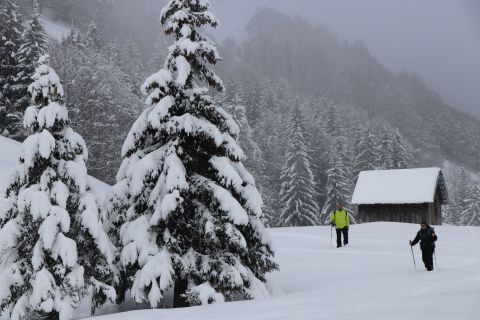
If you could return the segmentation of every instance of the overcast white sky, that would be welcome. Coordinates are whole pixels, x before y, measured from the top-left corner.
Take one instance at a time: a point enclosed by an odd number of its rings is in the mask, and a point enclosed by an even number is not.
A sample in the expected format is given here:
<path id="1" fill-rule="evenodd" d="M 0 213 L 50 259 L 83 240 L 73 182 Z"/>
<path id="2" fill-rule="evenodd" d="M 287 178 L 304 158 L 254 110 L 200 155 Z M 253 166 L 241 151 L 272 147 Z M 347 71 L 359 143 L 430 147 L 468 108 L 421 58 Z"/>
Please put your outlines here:
<path id="1" fill-rule="evenodd" d="M 391 70 L 397 72 L 404 70 L 417 72 L 425 81 L 428 86 L 439 92 L 445 101 L 459 109 L 480 116 L 480 0 L 212 0 L 214 13 L 221 19 L 220 37 L 244 35 L 245 25 L 258 6 L 268 6 L 292 15 L 300 15 L 315 24 L 319 22 L 327 26 L 342 40 L 352 41 L 361 40 L 369 47 L 372 54 Z"/>

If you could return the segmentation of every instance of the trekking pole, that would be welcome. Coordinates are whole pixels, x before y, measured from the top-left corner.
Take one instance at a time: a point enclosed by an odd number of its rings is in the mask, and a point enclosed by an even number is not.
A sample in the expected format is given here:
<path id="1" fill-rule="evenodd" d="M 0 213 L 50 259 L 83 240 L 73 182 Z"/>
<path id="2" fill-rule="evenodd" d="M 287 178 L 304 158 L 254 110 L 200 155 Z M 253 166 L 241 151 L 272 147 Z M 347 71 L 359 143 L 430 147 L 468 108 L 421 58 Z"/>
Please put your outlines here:
<path id="1" fill-rule="evenodd" d="M 331 233 L 330 242 L 330 246 L 333 247 L 332 243 L 333 231 L 333 227 L 331 224 Z"/>
<path id="2" fill-rule="evenodd" d="M 411 245 L 410 244 L 412 256 L 414 265 L 415 271 L 417 271 L 415 259 L 413 250 L 413 246 Z"/>

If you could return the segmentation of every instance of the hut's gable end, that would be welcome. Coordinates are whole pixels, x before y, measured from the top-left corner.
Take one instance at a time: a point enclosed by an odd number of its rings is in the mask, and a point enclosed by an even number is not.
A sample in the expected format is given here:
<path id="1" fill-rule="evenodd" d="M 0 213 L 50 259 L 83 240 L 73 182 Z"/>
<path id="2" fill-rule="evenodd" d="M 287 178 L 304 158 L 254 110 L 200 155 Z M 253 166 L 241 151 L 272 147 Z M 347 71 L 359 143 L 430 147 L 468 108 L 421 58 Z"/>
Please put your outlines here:
<path id="1" fill-rule="evenodd" d="M 364 171 L 360 173 L 352 198 L 352 204 L 408 204 L 433 203 L 436 191 L 439 186 L 442 193 L 442 203 L 446 202 L 447 195 L 444 178 L 439 168 L 419 168 L 415 169 L 381 170 Z"/>
<path id="2" fill-rule="evenodd" d="M 358 205 L 359 222 L 364 222 L 385 221 L 415 223 L 425 220 L 432 224 L 442 224 L 441 205 L 448 201 L 448 195 L 446 191 L 445 182 L 440 168 L 423 168 L 421 169 L 383 170 L 365 171 L 360 173 L 351 202 Z"/>

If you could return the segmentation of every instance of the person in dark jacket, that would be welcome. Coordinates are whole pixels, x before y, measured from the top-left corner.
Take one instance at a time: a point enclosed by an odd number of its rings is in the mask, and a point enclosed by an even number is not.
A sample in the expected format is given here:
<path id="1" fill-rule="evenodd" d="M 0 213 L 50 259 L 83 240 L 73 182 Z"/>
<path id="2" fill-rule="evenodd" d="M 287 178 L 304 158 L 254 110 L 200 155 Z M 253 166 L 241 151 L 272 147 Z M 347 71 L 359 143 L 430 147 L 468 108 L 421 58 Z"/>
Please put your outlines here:
<path id="1" fill-rule="evenodd" d="M 420 246 L 422 253 L 422 259 L 428 272 L 433 270 L 433 256 L 435 249 L 435 242 L 437 238 L 433 227 L 429 226 L 426 221 L 422 221 L 420 225 L 421 225 L 421 229 L 418 231 L 416 236 L 413 241 L 409 242 L 411 246 L 416 245 L 420 240 Z"/>

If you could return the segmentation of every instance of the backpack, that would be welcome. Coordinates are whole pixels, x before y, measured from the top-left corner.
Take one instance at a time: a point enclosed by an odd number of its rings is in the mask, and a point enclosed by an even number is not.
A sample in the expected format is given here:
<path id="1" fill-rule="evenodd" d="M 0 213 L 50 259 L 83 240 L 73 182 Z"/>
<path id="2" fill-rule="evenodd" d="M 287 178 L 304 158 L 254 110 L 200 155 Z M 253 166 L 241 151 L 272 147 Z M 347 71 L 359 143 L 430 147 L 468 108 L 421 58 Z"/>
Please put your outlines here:
<path id="1" fill-rule="evenodd" d="M 427 234 L 431 239 L 432 237 L 433 242 L 437 241 L 438 238 L 435 232 L 433 227 L 429 226 L 429 228 L 427 232 Z M 435 234 L 434 236 L 432 235 Z"/>

